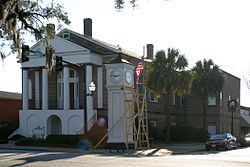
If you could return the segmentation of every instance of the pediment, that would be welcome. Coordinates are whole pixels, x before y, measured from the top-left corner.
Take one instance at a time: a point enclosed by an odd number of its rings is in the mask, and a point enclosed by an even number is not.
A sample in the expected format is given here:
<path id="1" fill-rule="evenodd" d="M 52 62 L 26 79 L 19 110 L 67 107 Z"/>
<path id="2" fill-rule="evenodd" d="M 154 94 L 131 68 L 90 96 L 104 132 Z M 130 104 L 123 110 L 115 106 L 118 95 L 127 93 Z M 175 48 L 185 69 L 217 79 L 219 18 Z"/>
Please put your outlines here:
<path id="1" fill-rule="evenodd" d="M 84 52 L 89 51 L 88 49 L 71 42 L 58 36 L 55 36 L 55 38 L 51 40 L 49 40 L 49 44 L 50 44 L 54 47 L 55 51 L 55 53 L 69 53 Z M 43 41 L 39 41 L 39 42 L 35 44 L 35 45 L 31 47 L 31 50 L 36 51 L 38 50 L 39 51 L 43 53 L 45 53 L 45 45 Z"/>

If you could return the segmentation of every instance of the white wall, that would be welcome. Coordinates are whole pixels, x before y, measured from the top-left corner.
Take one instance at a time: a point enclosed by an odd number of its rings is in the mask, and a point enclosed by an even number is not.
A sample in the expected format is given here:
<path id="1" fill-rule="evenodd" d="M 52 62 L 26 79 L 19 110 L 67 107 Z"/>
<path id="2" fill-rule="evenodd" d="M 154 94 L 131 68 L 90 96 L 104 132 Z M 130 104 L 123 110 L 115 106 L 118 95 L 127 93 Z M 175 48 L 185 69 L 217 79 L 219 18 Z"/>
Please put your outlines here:
<path id="1" fill-rule="evenodd" d="M 83 132 L 84 121 L 84 117 L 83 110 L 71 110 L 67 111 L 63 110 L 49 110 L 45 111 L 37 110 L 28 110 L 24 111 L 20 110 L 19 112 L 20 128 L 20 134 L 22 135 L 31 137 L 32 135 L 32 130 L 37 127 L 38 127 L 38 124 L 42 129 L 44 126 L 45 132 L 45 137 L 47 136 L 49 128 L 51 128 L 52 127 L 47 127 L 47 121 L 49 117 L 54 115 L 60 118 L 62 127 L 62 134 L 76 134 L 82 132 Z"/>

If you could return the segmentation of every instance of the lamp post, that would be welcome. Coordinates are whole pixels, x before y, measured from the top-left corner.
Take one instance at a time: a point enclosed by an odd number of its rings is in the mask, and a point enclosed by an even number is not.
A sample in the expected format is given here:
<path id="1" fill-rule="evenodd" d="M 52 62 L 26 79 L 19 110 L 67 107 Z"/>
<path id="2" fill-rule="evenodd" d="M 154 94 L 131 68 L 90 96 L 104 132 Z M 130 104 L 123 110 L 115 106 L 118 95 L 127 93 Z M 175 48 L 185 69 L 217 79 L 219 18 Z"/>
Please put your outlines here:
<path id="1" fill-rule="evenodd" d="M 228 108 L 230 113 L 231 111 L 231 133 L 233 136 L 233 129 L 234 115 L 235 110 L 236 112 L 237 105 L 237 101 L 235 100 L 229 100 L 228 103 Z"/>
<path id="2" fill-rule="evenodd" d="M 88 122 L 87 117 L 87 98 L 88 96 L 92 96 L 93 94 L 94 91 L 95 93 L 96 87 L 93 81 L 92 81 L 89 86 L 88 89 L 89 87 L 90 94 L 87 94 L 87 90 L 85 88 L 85 100 L 84 115 L 84 133 L 88 132 L 87 131 L 87 120 Z"/>

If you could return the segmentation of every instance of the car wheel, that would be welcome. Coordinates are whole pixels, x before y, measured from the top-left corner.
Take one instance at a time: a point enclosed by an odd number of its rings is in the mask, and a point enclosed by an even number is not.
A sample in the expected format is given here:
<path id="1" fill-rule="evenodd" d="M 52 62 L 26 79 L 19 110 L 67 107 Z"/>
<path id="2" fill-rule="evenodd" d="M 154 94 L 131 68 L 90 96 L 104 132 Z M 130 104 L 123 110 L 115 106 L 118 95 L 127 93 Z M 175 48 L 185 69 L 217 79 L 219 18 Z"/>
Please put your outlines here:
<path id="1" fill-rule="evenodd" d="M 236 142 L 233 148 L 236 149 L 237 149 L 237 144 Z"/>
<path id="2" fill-rule="evenodd" d="M 226 143 L 225 146 L 225 150 L 228 150 L 229 148 L 229 143 Z"/>

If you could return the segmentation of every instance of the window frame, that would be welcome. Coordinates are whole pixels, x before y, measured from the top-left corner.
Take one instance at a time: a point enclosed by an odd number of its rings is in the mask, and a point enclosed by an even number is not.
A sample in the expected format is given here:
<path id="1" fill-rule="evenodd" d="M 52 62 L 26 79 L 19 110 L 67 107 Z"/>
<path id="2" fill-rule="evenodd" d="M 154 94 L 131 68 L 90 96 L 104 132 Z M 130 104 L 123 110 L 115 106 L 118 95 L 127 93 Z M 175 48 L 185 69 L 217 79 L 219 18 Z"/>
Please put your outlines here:
<path id="1" fill-rule="evenodd" d="M 158 100 L 155 96 L 153 92 L 154 91 L 149 90 L 148 93 L 149 91 L 149 102 L 156 103 L 158 103 Z M 153 95 L 153 100 L 152 97 L 152 93 Z"/>
<path id="2" fill-rule="evenodd" d="M 207 100 L 209 100 L 207 101 L 207 106 L 209 106 L 209 107 L 217 106 L 217 97 L 216 97 L 216 94 L 210 94 L 208 95 Z M 211 100 L 213 100 L 212 102 Z M 212 99 L 213 98 L 213 99 Z"/>

